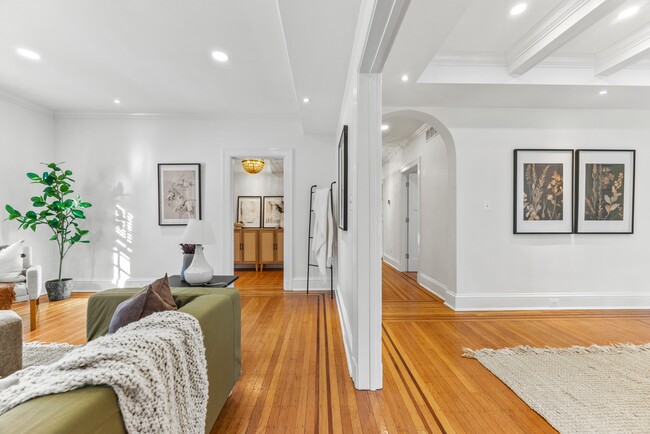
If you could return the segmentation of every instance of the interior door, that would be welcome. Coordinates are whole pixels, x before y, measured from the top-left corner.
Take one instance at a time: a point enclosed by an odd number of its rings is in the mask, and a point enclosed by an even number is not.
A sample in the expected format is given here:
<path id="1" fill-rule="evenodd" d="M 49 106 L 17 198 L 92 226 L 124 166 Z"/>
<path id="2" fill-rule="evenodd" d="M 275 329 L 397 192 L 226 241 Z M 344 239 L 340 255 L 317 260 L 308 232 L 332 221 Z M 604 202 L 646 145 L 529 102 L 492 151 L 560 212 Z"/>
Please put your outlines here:
<path id="1" fill-rule="evenodd" d="M 420 236 L 419 232 L 420 222 L 419 223 L 420 212 L 418 176 L 417 172 L 408 174 L 407 194 L 408 198 L 408 208 L 407 212 L 408 220 L 407 227 L 408 239 L 407 243 L 408 247 L 407 271 L 411 272 L 415 272 L 419 271 L 419 254 Z"/>

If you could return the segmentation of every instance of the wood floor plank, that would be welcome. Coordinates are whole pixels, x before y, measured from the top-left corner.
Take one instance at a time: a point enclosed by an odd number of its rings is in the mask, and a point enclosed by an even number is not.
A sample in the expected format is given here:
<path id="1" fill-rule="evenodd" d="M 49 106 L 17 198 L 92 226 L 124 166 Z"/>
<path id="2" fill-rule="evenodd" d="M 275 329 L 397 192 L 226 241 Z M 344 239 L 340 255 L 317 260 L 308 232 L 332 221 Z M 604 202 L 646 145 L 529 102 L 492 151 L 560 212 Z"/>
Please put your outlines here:
<path id="1" fill-rule="evenodd" d="M 487 433 L 494 432 L 548 433 L 556 431 L 505 385 L 475 360 L 463 358 L 463 348 L 500 348 L 521 345 L 561 347 L 622 342 L 638 344 L 650 342 L 650 312 L 646 310 L 589 311 L 465 312 L 453 312 L 437 297 L 418 285 L 415 276 L 402 274 L 390 267 L 383 266 L 383 350 L 384 388 L 373 392 L 356 390 L 350 378 L 336 302 L 325 293 L 284 292 L 282 270 L 238 271 L 240 278 L 235 285 L 242 295 L 242 375 L 212 429 L 212 433 L 418 433 Z M 23 318 L 25 341 L 84 343 L 87 298 L 91 294 L 75 293 L 72 299 L 51 303 L 42 297 L 37 330 L 29 332 L 29 307 L 27 303 L 16 303 L 14 308 Z"/>

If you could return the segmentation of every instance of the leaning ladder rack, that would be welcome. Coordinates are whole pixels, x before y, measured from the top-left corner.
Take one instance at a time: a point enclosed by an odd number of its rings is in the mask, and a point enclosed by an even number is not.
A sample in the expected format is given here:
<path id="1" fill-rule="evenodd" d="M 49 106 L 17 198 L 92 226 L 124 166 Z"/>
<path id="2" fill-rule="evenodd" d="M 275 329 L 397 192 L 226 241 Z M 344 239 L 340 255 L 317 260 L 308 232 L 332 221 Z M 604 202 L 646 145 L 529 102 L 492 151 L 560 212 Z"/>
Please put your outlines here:
<path id="1" fill-rule="evenodd" d="M 318 185 L 312 185 L 310 191 L 310 200 L 309 223 L 308 251 L 307 262 L 308 262 L 307 271 L 307 293 L 309 293 L 310 275 L 310 271 L 311 267 L 318 267 L 318 265 L 310 263 L 311 253 L 311 245 L 313 237 L 312 230 L 312 215 L 314 214 L 313 205 L 313 196 Z M 333 187 L 333 185 L 336 184 L 336 180 L 330 184 L 330 204 L 332 212 L 332 216 L 334 216 Z M 325 267 L 330 270 L 330 293 L 332 299 L 334 296 L 333 289 L 333 266 Z"/>

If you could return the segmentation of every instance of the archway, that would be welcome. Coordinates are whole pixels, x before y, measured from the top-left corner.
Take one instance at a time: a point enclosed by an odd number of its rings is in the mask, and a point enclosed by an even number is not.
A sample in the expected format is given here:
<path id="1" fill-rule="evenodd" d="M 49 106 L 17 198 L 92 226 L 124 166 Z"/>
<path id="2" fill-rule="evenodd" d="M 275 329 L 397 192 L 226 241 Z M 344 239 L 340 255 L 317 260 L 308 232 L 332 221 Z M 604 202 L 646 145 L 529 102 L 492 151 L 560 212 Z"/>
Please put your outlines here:
<path id="1" fill-rule="evenodd" d="M 456 212 L 456 148 L 454 140 L 450 131 L 438 118 L 428 113 L 416 110 L 393 110 L 384 113 L 383 120 L 388 122 L 390 119 L 401 118 L 410 118 L 415 119 L 431 126 L 438 132 L 444 144 L 447 160 L 447 193 L 446 214 L 447 220 L 446 224 L 447 238 L 445 249 L 445 253 L 448 258 L 449 275 L 444 294 L 445 303 L 451 307 L 455 308 L 457 277 L 457 258 L 456 249 L 457 245 Z"/>

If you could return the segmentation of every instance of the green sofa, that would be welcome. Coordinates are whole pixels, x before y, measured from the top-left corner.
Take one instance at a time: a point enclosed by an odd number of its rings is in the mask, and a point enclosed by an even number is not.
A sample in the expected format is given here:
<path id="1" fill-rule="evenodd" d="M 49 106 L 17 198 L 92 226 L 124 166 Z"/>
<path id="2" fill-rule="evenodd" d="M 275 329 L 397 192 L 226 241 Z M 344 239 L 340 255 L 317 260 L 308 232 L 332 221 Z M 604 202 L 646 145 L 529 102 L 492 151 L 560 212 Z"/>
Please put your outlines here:
<path id="1" fill-rule="evenodd" d="M 179 310 L 192 315 L 199 320 L 204 335 L 209 383 L 209 396 L 206 421 L 206 432 L 210 431 L 241 373 L 241 305 L 238 291 L 231 288 L 173 288 L 172 292 Z M 0 416 L 0 433 L 46 433 L 50 434 L 125 433 L 117 398 L 109 386 L 89 386 L 69 392 L 35 398 L 20 405 Z M 88 307 L 87 334 L 89 341 L 105 334 L 115 309 L 119 303 L 142 289 L 140 288 L 106 290 L 93 295 L 89 300 Z"/>

